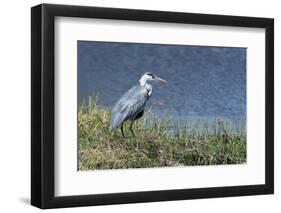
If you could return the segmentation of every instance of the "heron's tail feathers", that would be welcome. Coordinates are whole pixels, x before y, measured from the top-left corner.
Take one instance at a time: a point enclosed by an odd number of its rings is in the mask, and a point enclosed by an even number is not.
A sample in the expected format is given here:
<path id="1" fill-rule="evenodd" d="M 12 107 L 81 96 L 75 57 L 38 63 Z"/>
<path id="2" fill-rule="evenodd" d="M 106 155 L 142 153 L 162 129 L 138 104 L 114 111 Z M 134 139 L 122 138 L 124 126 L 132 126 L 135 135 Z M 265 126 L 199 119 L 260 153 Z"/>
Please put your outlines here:
<path id="1" fill-rule="evenodd" d="M 122 123 L 124 121 L 123 117 L 121 113 L 115 113 L 117 114 L 113 114 L 111 120 L 111 122 L 109 128 L 111 130 L 118 128 Z"/>

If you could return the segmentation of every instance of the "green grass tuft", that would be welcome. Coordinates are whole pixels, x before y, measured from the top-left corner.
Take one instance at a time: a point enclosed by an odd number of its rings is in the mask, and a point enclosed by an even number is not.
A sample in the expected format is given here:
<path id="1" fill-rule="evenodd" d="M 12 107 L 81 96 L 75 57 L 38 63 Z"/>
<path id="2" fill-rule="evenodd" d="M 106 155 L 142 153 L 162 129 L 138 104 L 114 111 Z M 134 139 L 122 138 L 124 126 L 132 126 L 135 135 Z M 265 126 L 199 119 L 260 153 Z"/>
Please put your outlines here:
<path id="1" fill-rule="evenodd" d="M 191 123 L 184 121 L 180 121 L 176 123 L 169 119 L 156 120 L 151 112 L 147 112 L 142 119 L 136 121 L 133 127 L 136 137 L 132 136 L 129 130 L 129 124 L 125 123 L 124 128 L 124 132 L 127 138 L 123 138 L 119 130 L 110 131 L 109 126 L 111 115 L 110 110 L 98 106 L 96 98 L 89 97 L 89 102 L 80 104 L 78 115 L 78 144 L 79 170 L 134 168 L 165 167 L 179 166 L 208 165 L 233 164 L 241 164 L 246 162 L 246 133 L 244 129 L 236 125 L 235 130 L 231 130 L 228 124 L 222 120 L 211 123 L 207 121 L 199 121 Z M 167 130 L 174 132 L 169 134 Z"/>

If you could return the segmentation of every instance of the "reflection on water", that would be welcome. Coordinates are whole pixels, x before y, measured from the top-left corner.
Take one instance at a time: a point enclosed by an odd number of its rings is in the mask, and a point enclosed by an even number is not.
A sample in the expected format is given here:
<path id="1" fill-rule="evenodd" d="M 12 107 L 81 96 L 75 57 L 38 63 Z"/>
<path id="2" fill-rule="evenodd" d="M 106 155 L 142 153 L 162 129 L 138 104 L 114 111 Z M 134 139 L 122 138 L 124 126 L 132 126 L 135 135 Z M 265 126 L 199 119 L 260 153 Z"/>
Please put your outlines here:
<path id="1" fill-rule="evenodd" d="M 191 46 L 138 44 L 127 43 L 101 42 L 78 41 L 78 101 L 87 100 L 88 95 L 99 96 L 99 104 L 108 107 L 112 107 L 119 97 L 131 87 L 136 84 L 143 73 L 147 72 L 151 72 L 168 81 L 170 83 L 164 85 L 160 84 L 153 85 L 153 94 L 147 105 L 147 110 L 151 110 L 156 116 L 161 117 L 168 116 L 174 120 L 187 120 L 191 121 L 202 120 L 214 121 L 216 119 L 221 119 L 233 124 L 238 121 L 244 123 L 246 116 L 246 48 L 238 48 L 204 47 Z"/>

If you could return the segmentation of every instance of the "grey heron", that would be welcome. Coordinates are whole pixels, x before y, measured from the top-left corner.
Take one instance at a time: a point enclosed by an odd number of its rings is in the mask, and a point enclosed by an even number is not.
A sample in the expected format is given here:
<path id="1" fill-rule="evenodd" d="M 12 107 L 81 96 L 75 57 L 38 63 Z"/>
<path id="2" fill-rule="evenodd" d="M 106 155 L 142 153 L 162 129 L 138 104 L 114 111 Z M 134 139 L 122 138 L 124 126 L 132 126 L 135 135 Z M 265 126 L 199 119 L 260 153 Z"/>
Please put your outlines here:
<path id="1" fill-rule="evenodd" d="M 121 97 L 114 106 L 112 110 L 112 114 L 110 126 L 110 130 L 115 129 L 121 126 L 121 132 L 123 137 L 125 137 L 123 130 L 123 123 L 128 120 L 131 120 L 130 126 L 130 130 L 133 136 L 135 137 L 132 127 L 134 121 L 142 117 L 144 113 L 145 106 L 152 94 L 152 86 L 150 83 L 154 81 L 166 83 L 168 82 L 158 77 L 151 73 L 146 72 L 140 79 L 138 84 L 134 86 L 125 93 Z"/>

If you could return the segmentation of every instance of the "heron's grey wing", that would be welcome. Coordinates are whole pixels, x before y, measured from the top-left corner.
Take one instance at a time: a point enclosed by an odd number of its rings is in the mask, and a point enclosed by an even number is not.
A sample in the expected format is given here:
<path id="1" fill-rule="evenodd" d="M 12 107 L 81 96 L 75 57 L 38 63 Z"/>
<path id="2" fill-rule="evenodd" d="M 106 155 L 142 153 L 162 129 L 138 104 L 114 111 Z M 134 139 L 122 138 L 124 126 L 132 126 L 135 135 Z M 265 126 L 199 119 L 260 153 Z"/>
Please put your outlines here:
<path id="1" fill-rule="evenodd" d="M 128 119 L 132 118 L 138 114 L 139 112 L 143 111 L 148 97 L 147 93 L 139 86 L 133 86 L 129 91 L 124 94 L 114 106 L 112 112 L 112 116 L 110 128 L 112 129 L 116 128 L 120 126 L 122 122 L 126 121 Z"/>

